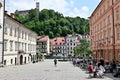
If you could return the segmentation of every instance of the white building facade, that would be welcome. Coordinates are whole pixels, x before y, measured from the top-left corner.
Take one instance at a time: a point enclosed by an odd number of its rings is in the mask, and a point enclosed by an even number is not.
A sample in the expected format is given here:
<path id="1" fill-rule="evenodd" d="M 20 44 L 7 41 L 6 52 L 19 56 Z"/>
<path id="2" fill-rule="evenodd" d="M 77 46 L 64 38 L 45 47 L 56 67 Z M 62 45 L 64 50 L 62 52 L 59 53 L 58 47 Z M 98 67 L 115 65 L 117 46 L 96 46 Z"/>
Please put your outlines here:
<path id="1" fill-rule="evenodd" d="M 53 56 L 58 57 L 66 57 L 66 53 L 65 42 L 65 38 L 63 37 L 57 37 L 52 39 L 51 39 L 50 43 L 51 47 L 51 50 L 53 54 Z"/>
<path id="2" fill-rule="evenodd" d="M 67 57 L 66 53 L 66 49 L 65 45 L 54 45 L 53 48 L 53 56 L 58 57 Z"/>
<path id="3" fill-rule="evenodd" d="M 79 45 L 80 45 L 80 41 L 82 38 L 82 36 L 80 35 L 67 35 L 66 38 L 66 52 L 68 56 L 74 56 L 74 48 Z"/>
<path id="4" fill-rule="evenodd" d="M 35 60 L 36 60 L 36 40 L 37 34 L 34 32 L 30 30 L 23 25 L 21 23 L 14 19 L 14 15 L 12 13 L 10 17 L 8 14 L 5 14 L 5 20 L 4 35 L 4 65 L 19 65 L 26 64 Z"/>
<path id="5" fill-rule="evenodd" d="M 50 53 L 50 41 L 48 36 L 38 36 L 37 39 L 37 50 L 38 50 L 44 55 L 49 55 Z"/>

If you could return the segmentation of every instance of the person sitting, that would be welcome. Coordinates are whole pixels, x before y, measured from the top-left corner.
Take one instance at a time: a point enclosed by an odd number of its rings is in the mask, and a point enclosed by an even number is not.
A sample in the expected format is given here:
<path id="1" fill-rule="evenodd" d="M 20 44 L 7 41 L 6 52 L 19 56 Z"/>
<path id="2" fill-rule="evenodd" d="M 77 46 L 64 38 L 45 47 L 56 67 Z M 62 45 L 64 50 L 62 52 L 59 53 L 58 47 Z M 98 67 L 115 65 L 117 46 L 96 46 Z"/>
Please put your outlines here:
<path id="1" fill-rule="evenodd" d="M 90 79 L 92 76 L 93 70 L 93 66 L 92 63 L 89 63 L 88 67 L 89 75 Z"/>
<path id="2" fill-rule="evenodd" d="M 98 68 L 97 76 L 100 78 L 104 78 L 103 77 L 105 70 L 103 66 L 101 65 L 99 65 Z"/>
<path id="3" fill-rule="evenodd" d="M 110 72 L 110 65 L 108 61 L 105 65 L 105 72 Z"/>

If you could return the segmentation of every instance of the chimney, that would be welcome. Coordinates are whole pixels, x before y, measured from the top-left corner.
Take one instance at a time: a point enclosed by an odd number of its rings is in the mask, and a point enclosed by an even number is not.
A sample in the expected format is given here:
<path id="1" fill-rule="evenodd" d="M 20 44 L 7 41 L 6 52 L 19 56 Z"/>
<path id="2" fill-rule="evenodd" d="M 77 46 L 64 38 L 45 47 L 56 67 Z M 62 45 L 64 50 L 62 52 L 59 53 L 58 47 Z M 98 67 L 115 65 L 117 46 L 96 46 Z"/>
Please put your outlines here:
<path id="1" fill-rule="evenodd" d="M 15 17 L 14 13 L 12 13 L 9 15 L 13 18 L 15 18 Z"/>
<path id="2" fill-rule="evenodd" d="M 4 14 L 7 15 L 7 11 L 4 11 Z"/>

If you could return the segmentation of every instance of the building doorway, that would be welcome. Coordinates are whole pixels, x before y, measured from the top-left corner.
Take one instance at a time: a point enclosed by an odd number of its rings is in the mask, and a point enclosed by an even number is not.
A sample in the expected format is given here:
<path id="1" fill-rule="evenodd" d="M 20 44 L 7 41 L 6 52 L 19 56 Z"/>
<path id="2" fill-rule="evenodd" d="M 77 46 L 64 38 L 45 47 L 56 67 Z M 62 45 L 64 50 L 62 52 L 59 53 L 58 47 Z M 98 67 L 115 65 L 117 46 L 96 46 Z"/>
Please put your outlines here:
<path id="1" fill-rule="evenodd" d="M 6 65 L 6 60 L 4 60 L 4 65 Z"/>
<path id="2" fill-rule="evenodd" d="M 26 56 L 25 59 L 24 63 L 26 64 Z"/>
<path id="3" fill-rule="evenodd" d="M 17 64 L 16 61 L 17 63 L 17 58 L 15 56 L 15 65 Z"/>
<path id="4" fill-rule="evenodd" d="M 23 55 L 21 55 L 20 58 L 20 65 L 24 64 L 23 63 Z"/>

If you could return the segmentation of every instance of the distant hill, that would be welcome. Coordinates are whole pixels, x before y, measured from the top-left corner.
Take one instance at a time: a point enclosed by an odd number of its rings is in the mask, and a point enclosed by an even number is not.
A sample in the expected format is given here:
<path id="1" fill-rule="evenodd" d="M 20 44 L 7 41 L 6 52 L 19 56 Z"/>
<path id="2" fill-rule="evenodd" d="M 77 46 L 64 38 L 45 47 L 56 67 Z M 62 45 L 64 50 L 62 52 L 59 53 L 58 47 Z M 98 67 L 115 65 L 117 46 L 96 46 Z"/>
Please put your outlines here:
<path id="1" fill-rule="evenodd" d="M 30 29 L 34 31 L 39 35 L 49 35 L 50 39 L 51 38 L 62 36 L 66 36 L 68 34 L 89 34 L 89 20 L 82 18 L 78 17 L 72 18 L 74 17 L 64 17 L 63 14 L 59 13 L 60 12 L 56 12 L 53 10 L 43 9 L 42 11 L 38 12 L 34 9 L 31 9 L 28 14 L 24 16 L 20 16 L 19 14 L 15 14 L 15 18 L 19 21 L 25 25 Z"/>

